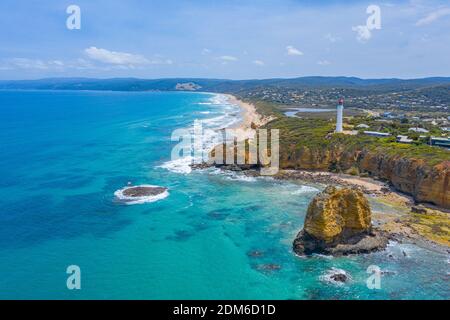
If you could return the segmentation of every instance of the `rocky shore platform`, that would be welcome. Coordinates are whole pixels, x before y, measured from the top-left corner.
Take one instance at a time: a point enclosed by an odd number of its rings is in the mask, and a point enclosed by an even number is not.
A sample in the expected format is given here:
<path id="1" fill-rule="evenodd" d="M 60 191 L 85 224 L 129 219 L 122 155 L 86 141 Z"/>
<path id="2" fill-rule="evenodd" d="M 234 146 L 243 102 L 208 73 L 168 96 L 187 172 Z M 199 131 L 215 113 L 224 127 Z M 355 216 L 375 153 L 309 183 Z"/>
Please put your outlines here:
<path id="1" fill-rule="evenodd" d="M 385 208 L 373 210 L 372 215 L 372 224 L 377 228 L 373 233 L 377 240 L 376 235 L 381 233 L 390 240 L 400 243 L 404 242 L 411 243 L 430 250 L 450 253 L 450 210 L 444 209 L 431 204 L 423 203 L 416 203 L 413 198 L 397 191 L 386 182 L 367 177 L 356 176 L 348 174 L 317 171 L 293 170 L 280 170 L 277 174 L 270 177 L 274 179 L 296 181 L 310 183 L 314 185 L 331 186 L 342 188 L 349 188 L 362 193 L 372 199 L 377 203 L 382 204 Z M 213 165 L 204 163 L 191 166 L 195 169 L 206 169 L 212 167 L 227 171 L 231 171 L 251 177 L 260 177 L 258 166 L 252 165 Z M 360 244 L 365 245 L 366 240 Z"/>

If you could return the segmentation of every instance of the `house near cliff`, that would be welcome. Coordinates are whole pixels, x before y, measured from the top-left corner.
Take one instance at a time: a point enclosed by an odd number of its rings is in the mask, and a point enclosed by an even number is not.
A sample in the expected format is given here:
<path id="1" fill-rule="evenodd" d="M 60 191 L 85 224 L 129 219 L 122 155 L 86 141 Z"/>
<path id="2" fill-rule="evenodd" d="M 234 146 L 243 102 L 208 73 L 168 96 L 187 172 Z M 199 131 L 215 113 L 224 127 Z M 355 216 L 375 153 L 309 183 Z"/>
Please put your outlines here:
<path id="1" fill-rule="evenodd" d="M 411 144 L 414 141 L 407 136 L 403 135 L 399 135 L 396 137 L 396 141 L 399 143 Z"/>
<path id="2" fill-rule="evenodd" d="M 412 127 L 414 128 L 409 128 L 408 130 L 413 132 L 422 133 L 429 133 L 429 131 L 423 128 L 417 127 Z"/>
<path id="3" fill-rule="evenodd" d="M 445 148 L 450 149 L 450 140 L 449 138 L 439 137 L 431 137 L 430 140 L 430 145 L 433 146 L 441 147 Z"/>
<path id="4" fill-rule="evenodd" d="M 364 131 L 365 136 L 366 135 L 378 137 L 388 137 L 392 135 L 389 133 L 380 132 L 376 131 Z"/>

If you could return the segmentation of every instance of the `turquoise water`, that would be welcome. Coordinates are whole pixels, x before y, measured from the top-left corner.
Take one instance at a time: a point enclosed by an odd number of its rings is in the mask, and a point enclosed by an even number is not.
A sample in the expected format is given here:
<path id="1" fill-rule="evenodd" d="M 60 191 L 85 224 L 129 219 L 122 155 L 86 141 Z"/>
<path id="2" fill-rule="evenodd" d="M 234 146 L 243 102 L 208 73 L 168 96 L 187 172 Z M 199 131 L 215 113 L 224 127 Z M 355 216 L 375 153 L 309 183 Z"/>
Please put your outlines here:
<path id="1" fill-rule="evenodd" d="M 197 93 L 149 93 L 2 91 L 0 98 L 0 298 L 117 299 L 423 299 L 450 298 L 448 283 L 448 256 L 409 245 L 392 244 L 387 251 L 358 257 L 331 258 L 319 256 L 300 258 L 292 254 L 291 243 L 303 222 L 307 205 L 321 187 L 298 183 L 275 181 L 269 178 L 246 178 L 213 170 L 188 173 L 182 164 L 170 162 L 170 152 L 175 143 L 170 140 L 173 129 L 190 127 L 195 119 L 202 119 L 212 126 L 237 121 L 237 109 L 219 96 Z M 116 200 L 113 192 L 126 186 L 129 181 L 135 184 L 151 184 L 169 187 L 169 196 L 156 202 L 136 205 L 126 205 Z M 366 268 L 377 264 L 384 272 L 380 290 L 368 290 Z M 81 269 L 81 290 L 68 290 L 66 286 L 66 267 L 77 264 Z M 323 277 L 332 268 L 344 269 L 352 277 L 351 283 L 340 286 L 326 281 Z"/>

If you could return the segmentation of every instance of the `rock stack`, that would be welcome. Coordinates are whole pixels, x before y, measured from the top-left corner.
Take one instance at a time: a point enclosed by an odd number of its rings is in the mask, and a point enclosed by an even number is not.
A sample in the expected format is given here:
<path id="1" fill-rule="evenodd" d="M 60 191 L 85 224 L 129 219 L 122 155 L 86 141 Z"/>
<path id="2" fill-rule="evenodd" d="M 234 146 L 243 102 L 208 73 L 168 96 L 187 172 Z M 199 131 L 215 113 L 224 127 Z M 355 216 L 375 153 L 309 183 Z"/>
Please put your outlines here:
<path id="1" fill-rule="evenodd" d="M 347 188 L 339 189 L 329 186 L 321 193 L 316 196 L 309 205 L 305 220 L 304 229 L 300 231 L 293 243 L 293 248 L 296 253 L 300 255 L 308 255 L 314 253 L 337 255 L 342 255 L 362 253 L 366 253 L 382 249 L 386 247 L 388 241 L 386 237 L 373 229 L 371 223 L 371 211 L 368 201 L 364 196 L 362 192 Z"/>

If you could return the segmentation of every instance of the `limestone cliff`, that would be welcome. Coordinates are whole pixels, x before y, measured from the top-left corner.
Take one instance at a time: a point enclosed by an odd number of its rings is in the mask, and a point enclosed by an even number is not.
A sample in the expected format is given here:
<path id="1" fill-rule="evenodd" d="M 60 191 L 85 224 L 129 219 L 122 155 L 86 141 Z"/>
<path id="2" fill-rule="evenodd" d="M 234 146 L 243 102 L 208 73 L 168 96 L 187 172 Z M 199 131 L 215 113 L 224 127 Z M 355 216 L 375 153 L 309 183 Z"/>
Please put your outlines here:
<path id="1" fill-rule="evenodd" d="M 307 147 L 303 147 L 295 151 L 282 151 L 280 157 L 280 165 L 282 169 L 297 169 L 312 170 L 335 171 L 344 171 L 353 167 L 358 169 L 359 173 L 367 173 L 368 175 L 389 181 L 393 187 L 400 191 L 412 196 L 417 202 L 427 202 L 435 204 L 444 208 L 450 208 L 450 161 L 444 161 L 435 165 L 429 165 L 425 161 L 408 157 L 408 158 L 371 150 L 353 150 L 335 146 L 327 148 L 318 148 L 312 149 Z"/>
<path id="2" fill-rule="evenodd" d="M 301 255 L 315 253 L 320 253 L 338 255 L 356 253 L 363 253 L 381 249 L 386 246 L 387 240 L 379 234 L 373 232 L 371 224 L 371 212 L 369 204 L 367 200 L 361 192 L 350 189 L 337 189 L 333 187 L 327 187 L 324 191 L 316 196 L 309 205 L 305 220 L 304 228 L 297 236 L 294 242 L 293 247 L 296 253 Z"/>
<path id="3" fill-rule="evenodd" d="M 412 156 L 405 157 L 391 149 L 391 153 L 381 149 L 369 148 L 359 145 L 353 145 L 340 142 L 314 146 L 303 146 L 299 147 L 295 144 L 281 144 L 280 149 L 280 169 L 293 169 L 342 172 L 353 169 L 358 173 L 366 174 L 373 177 L 388 181 L 394 188 L 411 196 L 418 202 L 428 202 L 444 208 L 450 208 L 450 159 L 434 164 Z M 250 161 L 247 149 L 244 156 L 246 163 L 256 163 L 257 159 Z M 226 153 L 226 147 L 221 153 Z M 215 154 L 214 150 L 211 154 Z"/>
<path id="4" fill-rule="evenodd" d="M 364 232 L 369 232 L 371 228 L 371 213 L 368 201 L 361 192 L 345 189 L 338 190 L 332 187 L 328 187 L 325 191 L 314 198 L 308 209 L 305 224 L 305 231 L 317 238 L 329 242 L 333 241 L 336 237 L 343 234 L 349 235 Z"/>

